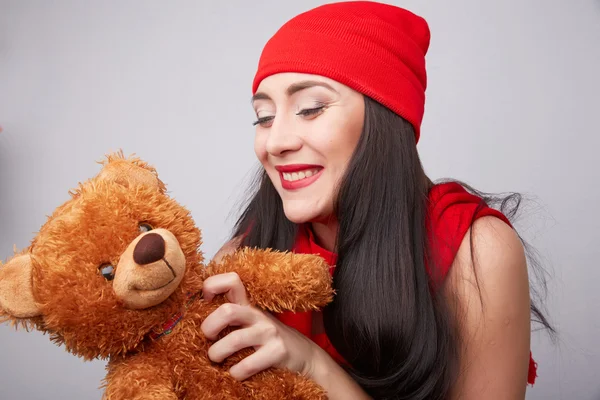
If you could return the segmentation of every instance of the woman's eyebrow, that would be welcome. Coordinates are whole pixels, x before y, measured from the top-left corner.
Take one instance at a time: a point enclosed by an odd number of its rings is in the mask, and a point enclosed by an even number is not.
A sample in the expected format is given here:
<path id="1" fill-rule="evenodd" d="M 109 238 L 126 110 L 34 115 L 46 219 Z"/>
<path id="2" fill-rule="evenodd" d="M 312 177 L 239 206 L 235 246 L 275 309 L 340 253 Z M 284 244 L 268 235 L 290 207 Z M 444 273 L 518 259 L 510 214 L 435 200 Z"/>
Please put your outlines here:
<path id="1" fill-rule="evenodd" d="M 302 90 L 317 86 L 323 87 L 337 94 L 340 93 L 330 85 L 324 82 L 311 80 L 307 80 L 305 81 L 297 82 L 290 85 L 286 90 L 286 95 L 290 96 Z M 251 101 L 252 103 L 257 100 L 271 100 L 270 96 L 263 92 L 258 92 L 252 96 Z"/>
<path id="2" fill-rule="evenodd" d="M 311 80 L 308 80 L 299 82 L 291 84 L 287 89 L 286 93 L 289 97 L 295 93 L 305 89 L 317 86 L 323 87 L 337 94 L 339 94 L 333 87 L 328 84 L 324 82 Z"/>

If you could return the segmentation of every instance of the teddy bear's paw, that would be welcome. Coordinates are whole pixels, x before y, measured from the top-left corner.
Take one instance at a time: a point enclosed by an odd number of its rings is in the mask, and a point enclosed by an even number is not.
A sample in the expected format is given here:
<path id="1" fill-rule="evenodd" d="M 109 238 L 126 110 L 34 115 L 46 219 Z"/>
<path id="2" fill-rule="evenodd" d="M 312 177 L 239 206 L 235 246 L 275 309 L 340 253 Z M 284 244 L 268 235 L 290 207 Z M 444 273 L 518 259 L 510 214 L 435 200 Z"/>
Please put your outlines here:
<path id="1" fill-rule="evenodd" d="M 233 254 L 222 258 L 219 263 L 210 263 L 207 269 L 208 275 L 233 272 L 237 273 L 247 292 L 251 303 L 261 308 L 278 313 L 285 311 L 301 312 L 320 309 L 333 300 L 334 292 L 331 285 L 331 276 L 329 272 L 329 267 L 321 257 L 314 255 L 258 249 L 243 248 Z"/>

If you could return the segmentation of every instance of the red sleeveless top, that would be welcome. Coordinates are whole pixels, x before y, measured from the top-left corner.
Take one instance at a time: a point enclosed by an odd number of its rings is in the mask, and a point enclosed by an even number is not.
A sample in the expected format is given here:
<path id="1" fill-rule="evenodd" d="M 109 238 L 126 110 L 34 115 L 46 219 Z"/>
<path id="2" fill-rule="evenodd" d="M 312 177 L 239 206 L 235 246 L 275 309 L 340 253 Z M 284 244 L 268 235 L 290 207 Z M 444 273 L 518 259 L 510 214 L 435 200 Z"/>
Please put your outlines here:
<path id="1" fill-rule="evenodd" d="M 436 278 L 443 279 L 447 274 L 453 262 L 463 238 L 469 229 L 475 213 L 482 199 L 471 194 L 457 183 L 452 182 L 436 185 L 432 188 L 429 194 L 428 218 L 430 218 L 430 229 L 428 233 L 433 245 L 433 253 L 436 258 Z M 312 312 L 299 313 L 285 312 L 275 315 L 279 320 L 285 324 L 296 329 L 303 334 L 311 339 L 326 351 L 339 363 L 345 362 L 330 342 L 325 333 L 312 335 Z M 293 250 L 297 253 L 308 254 L 316 254 L 322 256 L 330 266 L 330 272 L 333 273 L 337 259 L 337 255 L 317 245 L 312 232 L 308 227 L 303 225 L 299 230 Z M 495 216 L 510 225 L 508 220 L 501 212 L 486 206 L 477 211 L 476 219 L 485 216 Z M 537 376 L 537 365 L 530 354 L 530 360 L 528 378 L 528 383 L 533 385 Z"/>

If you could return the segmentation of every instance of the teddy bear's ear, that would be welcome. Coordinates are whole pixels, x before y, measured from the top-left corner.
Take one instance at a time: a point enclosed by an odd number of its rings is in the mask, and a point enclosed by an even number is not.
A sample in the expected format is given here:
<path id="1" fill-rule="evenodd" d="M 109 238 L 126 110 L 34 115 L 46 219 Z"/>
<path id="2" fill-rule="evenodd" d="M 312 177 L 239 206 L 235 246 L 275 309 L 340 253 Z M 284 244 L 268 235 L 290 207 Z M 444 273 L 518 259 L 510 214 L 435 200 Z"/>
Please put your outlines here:
<path id="1" fill-rule="evenodd" d="M 105 160 L 100 163 L 104 166 L 96 178 L 97 180 L 114 182 L 124 186 L 129 187 L 140 185 L 154 187 L 162 193 L 166 191 L 165 185 L 158 177 L 156 170 L 151 166 L 137 157 L 125 157 L 122 151 L 116 153 L 107 155 Z"/>
<path id="2" fill-rule="evenodd" d="M 0 313 L 4 312 L 15 318 L 30 318 L 40 316 L 41 312 L 35 301 L 32 285 L 32 260 L 30 254 L 24 254 L 12 258 L 7 264 L 0 266 Z"/>

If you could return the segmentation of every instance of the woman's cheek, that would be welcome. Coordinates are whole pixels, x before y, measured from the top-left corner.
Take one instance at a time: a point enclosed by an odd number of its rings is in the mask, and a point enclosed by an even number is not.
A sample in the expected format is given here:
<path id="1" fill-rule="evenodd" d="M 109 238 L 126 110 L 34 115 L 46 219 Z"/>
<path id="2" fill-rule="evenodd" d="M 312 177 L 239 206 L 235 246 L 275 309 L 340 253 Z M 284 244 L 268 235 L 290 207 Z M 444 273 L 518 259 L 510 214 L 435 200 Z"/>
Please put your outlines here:
<path id="1" fill-rule="evenodd" d="M 254 150 L 256 155 L 258 159 L 261 163 L 265 164 L 266 161 L 268 157 L 267 158 L 266 143 L 266 137 L 265 133 L 257 132 L 255 136 L 254 145 Z"/>

